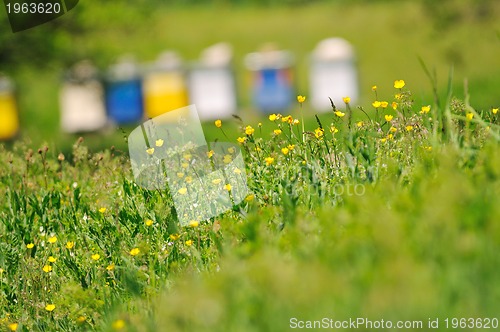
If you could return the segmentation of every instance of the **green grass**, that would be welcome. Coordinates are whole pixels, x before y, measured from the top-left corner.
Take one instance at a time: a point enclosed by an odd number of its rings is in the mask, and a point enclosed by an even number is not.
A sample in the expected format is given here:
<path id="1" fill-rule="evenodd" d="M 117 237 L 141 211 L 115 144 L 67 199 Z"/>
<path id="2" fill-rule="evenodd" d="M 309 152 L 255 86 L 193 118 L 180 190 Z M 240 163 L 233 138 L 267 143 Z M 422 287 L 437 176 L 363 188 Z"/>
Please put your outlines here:
<path id="1" fill-rule="evenodd" d="M 500 46 L 498 37 L 499 21 L 491 19 L 500 11 L 498 3 L 492 4 L 490 18 L 478 19 L 466 16 L 463 20 L 447 29 L 436 29 L 434 17 L 428 8 L 415 1 L 339 2 L 326 1 L 294 6 L 272 6 L 268 7 L 250 6 L 208 5 L 187 7 L 158 5 L 153 12 L 138 11 L 136 7 L 111 2 L 97 7 L 82 4 L 62 19 L 70 20 L 74 17 L 84 22 L 88 30 L 85 34 L 60 40 L 61 48 L 72 50 L 64 59 L 90 57 L 103 69 L 124 53 L 134 54 L 140 62 L 153 61 L 160 52 L 166 49 L 175 49 L 187 60 L 195 60 L 202 49 L 216 42 L 227 41 L 233 45 L 241 106 L 240 116 L 246 121 L 252 121 L 258 115 L 251 109 L 249 92 L 250 78 L 243 65 L 243 55 L 258 49 L 262 43 L 272 41 L 296 54 L 296 86 L 298 94 L 308 95 L 308 72 L 309 54 L 321 39 L 333 36 L 343 37 L 350 41 L 356 49 L 359 68 L 361 106 L 372 101 L 371 85 L 379 85 L 379 92 L 390 99 L 391 85 L 379 81 L 383 77 L 390 81 L 403 78 L 410 84 L 416 102 L 427 102 L 431 96 L 428 81 L 418 62 L 419 56 L 432 68 L 437 68 L 438 90 L 445 94 L 449 67 L 455 66 L 454 86 L 455 94 L 463 97 L 463 80 L 467 78 L 475 107 L 480 110 L 498 106 L 496 94 L 500 85 L 497 56 Z M 73 140 L 59 133 L 58 90 L 63 70 L 59 59 L 45 59 L 51 65 L 43 69 L 28 67 L 11 69 L 18 81 L 18 91 L 24 135 L 39 145 L 44 141 L 55 142 L 62 149 L 69 152 L 72 146 L 66 142 Z M 111 144 L 104 144 L 97 139 L 89 145 L 95 151 L 117 144 L 122 134 L 118 130 L 105 138 Z M 455 4 L 457 10 L 468 12 L 468 4 Z M 110 22 L 109 17 L 117 18 Z"/>
<path id="2" fill-rule="evenodd" d="M 242 145 L 251 195 L 232 210 L 210 220 L 184 227 L 179 226 L 168 190 L 147 191 L 134 183 L 127 156 L 111 149 L 92 154 L 81 139 L 73 144 L 71 153 L 64 157 L 52 144 L 34 151 L 29 143 L 17 142 L 11 150 L 0 148 L 0 203 L 0 328 L 37 331 L 110 330 L 145 331 L 289 331 L 291 318 L 306 320 L 357 318 L 422 321 L 439 318 L 442 330 L 445 318 L 497 318 L 500 301 L 499 273 L 500 209 L 496 202 L 500 192 L 498 111 L 473 109 L 466 100 L 455 98 L 423 115 L 406 86 L 401 90 L 391 88 L 387 94 L 403 93 L 396 108 L 373 110 L 369 103 L 364 106 L 371 118 L 352 107 L 353 120 L 349 130 L 349 107 L 338 107 L 343 114 L 325 114 L 315 123 L 308 122 L 303 133 L 300 112 L 293 113 L 299 124 L 290 124 L 279 115 L 272 121 L 264 118 L 262 128 L 255 122 L 245 122 L 231 134 L 246 138 Z M 309 112 L 308 100 L 299 107 L 305 113 Z M 222 141 L 229 139 L 212 124 Z M 225 121 L 221 128 L 230 132 Z"/>

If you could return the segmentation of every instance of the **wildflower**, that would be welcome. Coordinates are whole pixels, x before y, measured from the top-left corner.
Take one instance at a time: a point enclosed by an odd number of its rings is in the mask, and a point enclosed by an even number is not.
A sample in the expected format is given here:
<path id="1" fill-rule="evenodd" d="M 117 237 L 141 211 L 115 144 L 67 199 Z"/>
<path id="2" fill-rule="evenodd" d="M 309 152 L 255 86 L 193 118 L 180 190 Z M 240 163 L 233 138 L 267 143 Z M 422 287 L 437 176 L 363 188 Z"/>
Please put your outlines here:
<path id="1" fill-rule="evenodd" d="M 126 325 L 124 320 L 120 319 L 116 320 L 112 323 L 112 328 L 115 330 L 120 330 L 124 328 L 125 326 Z"/>
<path id="2" fill-rule="evenodd" d="M 339 131 L 335 126 L 331 126 L 330 128 L 330 132 L 334 134 L 339 132 Z"/>
<path id="3" fill-rule="evenodd" d="M 106 269 L 107 271 L 111 271 L 115 269 L 115 265 L 116 264 L 112 263 L 106 267 Z"/>
<path id="4" fill-rule="evenodd" d="M 184 195 L 187 193 L 187 188 L 185 187 L 183 187 L 179 189 L 178 192 L 179 194 Z"/>
<path id="5" fill-rule="evenodd" d="M 399 93 L 397 94 L 395 94 L 395 99 L 400 100 L 402 97 L 403 96 Z"/>
<path id="6" fill-rule="evenodd" d="M 186 178 L 185 176 L 185 182 L 188 183 L 188 184 L 192 182 L 192 177 L 191 176 L 187 176 Z"/>
<path id="7" fill-rule="evenodd" d="M 96 253 L 96 254 L 91 255 L 91 257 L 94 261 L 98 261 L 99 260 L 101 256 L 100 255 Z"/>
<path id="8" fill-rule="evenodd" d="M 240 174 L 243 172 L 238 168 L 235 168 L 233 171 L 234 173 L 239 175 Z"/>
<path id="9" fill-rule="evenodd" d="M 135 256 L 139 254 L 140 253 L 140 249 L 138 248 L 135 248 L 131 249 L 129 253 L 130 253 L 131 256 Z"/>
<path id="10" fill-rule="evenodd" d="M 29 249 L 32 249 L 34 246 L 34 244 L 32 243 L 30 243 L 25 246 Z"/>
<path id="11" fill-rule="evenodd" d="M 292 123 L 293 125 L 297 125 L 301 122 L 297 119 L 294 119 Z"/>
<path id="12" fill-rule="evenodd" d="M 192 155 L 188 153 L 186 154 L 184 154 L 183 157 L 186 161 L 190 161 L 192 157 Z"/>
<path id="13" fill-rule="evenodd" d="M 181 167 L 185 169 L 187 169 L 189 167 L 189 163 L 185 162 L 183 163 L 181 163 Z"/>
<path id="14" fill-rule="evenodd" d="M 145 225 L 149 227 L 153 225 L 153 220 L 149 219 L 145 221 Z"/>
<path id="15" fill-rule="evenodd" d="M 150 148 L 146 150 L 147 154 L 152 155 L 154 153 L 155 149 L 153 147 L 151 148 Z"/>
<path id="16" fill-rule="evenodd" d="M 245 129 L 245 134 L 250 136 L 251 135 L 253 134 L 255 130 L 251 126 L 247 126 Z"/>
<path id="17" fill-rule="evenodd" d="M 245 199 L 246 202 L 250 202 L 254 200 L 255 196 L 253 194 L 249 194 L 251 195 L 248 195 Z"/>
<path id="18" fill-rule="evenodd" d="M 381 103 L 380 101 L 380 106 L 383 108 L 387 108 L 388 106 L 388 102 L 386 101 L 382 101 Z"/>
<path id="19" fill-rule="evenodd" d="M 52 257 L 54 256 L 49 256 L 48 261 L 52 263 L 55 263 L 57 259 L 58 258 Z"/>
<path id="20" fill-rule="evenodd" d="M 235 151 L 234 147 L 230 147 L 226 150 L 231 154 L 234 154 L 235 152 Z"/>
<path id="21" fill-rule="evenodd" d="M 213 156 L 214 152 L 215 151 L 211 150 L 207 152 L 208 159 L 209 158 L 211 158 Z"/>
<path id="22" fill-rule="evenodd" d="M 392 140 L 394 138 L 393 134 L 388 134 L 387 137 L 387 139 Z"/>
<path id="23" fill-rule="evenodd" d="M 224 189 L 228 190 L 226 191 L 231 191 L 232 189 L 231 185 L 230 184 L 226 184 L 224 187 Z"/>
<path id="24" fill-rule="evenodd" d="M 269 120 L 274 122 L 277 118 L 277 115 L 276 114 L 272 114 L 270 115 L 269 116 Z"/>
<path id="25" fill-rule="evenodd" d="M 247 138 L 248 137 L 238 137 L 237 140 L 240 144 L 242 144 L 246 142 Z"/>
<path id="26" fill-rule="evenodd" d="M 274 132 L 275 135 L 280 135 L 282 132 L 283 131 L 279 129 L 275 129 Z"/>
<path id="27" fill-rule="evenodd" d="M 358 127 L 362 127 L 364 123 L 362 122 L 364 121 L 360 121 L 356 123 L 357 128 Z"/>
<path id="28" fill-rule="evenodd" d="M 493 114 L 497 114 L 499 109 L 500 108 L 492 108 L 492 110 L 491 110 Z"/>
<path id="29" fill-rule="evenodd" d="M 55 236 L 51 236 L 53 237 L 49 237 L 48 240 L 49 243 L 53 244 L 57 242 L 57 237 Z"/>
<path id="30" fill-rule="evenodd" d="M 405 81 L 403 80 L 396 80 L 394 83 L 394 88 L 398 89 L 402 89 L 405 85 Z"/>
<path id="31" fill-rule="evenodd" d="M 381 102 L 379 101 L 374 101 L 372 104 L 373 107 L 375 108 L 379 108 L 381 106 Z"/>
<path id="32" fill-rule="evenodd" d="M 287 155 L 289 153 L 289 149 L 285 147 L 281 149 L 282 153 L 285 155 Z"/>
<path id="33" fill-rule="evenodd" d="M 12 331 L 16 331 L 18 327 L 18 323 L 12 323 L 8 325 L 9 330 Z"/>
<path id="34" fill-rule="evenodd" d="M 260 121 L 258 124 L 259 129 L 261 126 L 262 128 L 262 123 Z"/>
<path id="35" fill-rule="evenodd" d="M 298 97 L 297 95 L 297 100 L 299 103 L 303 103 L 306 99 L 306 97 L 301 95 L 299 95 Z"/>
<path id="36" fill-rule="evenodd" d="M 86 317 L 84 316 L 79 316 L 76 320 L 77 322 L 81 324 L 85 322 L 86 321 Z"/>
<path id="37" fill-rule="evenodd" d="M 185 241 L 185 243 L 187 246 L 191 246 L 193 243 L 193 241 L 192 240 L 189 240 Z"/>
<path id="38" fill-rule="evenodd" d="M 41 269 L 46 273 L 48 273 L 52 271 L 52 267 L 50 265 L 46 265 Z"/>
<path id="39" fill-rule="evenodd" d="M 381 138 L 380 141 L 381 143 L 385 143 L 387 139 L 385 138 Z"/>
<path id="40" fill-rule="evenodd" d="M 177 172 L 177 175 L 176 173 L 177 177 L 181 178 L 184 177 L 184 173 L 182 172 Z"/>
<path id="41" fill-rule="evenodd" d="M 317 128 L 316 130 L 315 128 L 315 137 L 317 138 L 321 138 L 323 136 L 324 132 L 325 131 L 321 128 Z"/>
<path id="42" fill-rule="evenodd" d="M 101 213 L 105 213 L 107 209 L 105 207 L 101 207 L 98 211 Z"/>
<path id="43" fill-rule="evenodd" d="M 407 125 L 405 128 L 407 132 L 408 130 L 408 132 L 413 130 L 415 128 L 411 125 Z"/>
<path id="44" fill-rule="evenodd" d="M 340 111 L 335 111 L 334 114 L 339 117 L 341 117 L 345 116 L 345 113 L 344 113 Z"/>
<path id="45" fill-rule="evenodd" d="M 48 304 L 45 306 L 45 310 L 51 312 L 57 307 L 53 304 Z"/>
<path id="46" fill-rule="evenodd" d="M 219 178 L 212 180 L 212 183 L 215 185 L 219 184 L 219 182 L 220 184 L 222 180 Z"/>
<path id="47" fill-rule="evenodd" d="M 268 166 L 274 163 L 274 158 L 272 157 L 267 157 L 266 156 L 265 161 L 267 165 Z"/>
<path id="48" fill-rule="evenodd" d="M 431 109 L 430 105 L 426 105 L 428 106 L 423 106 L 421 107 L 421 111 L 418 113 L 422 114 L 426 114 L 430 112 L 430 107 Z"/>
<path id="49" fill-rule="evenodd" d="M 393 133 L 397 132 L 397 128 L 393 127 L 392 127 L 388 130 L 392 133 Z"/>
<path id="50" fill-rule="evenodd" d="M 175 241 L 179 239 L 180 237 L 180 235 L 178 234 L 170 234 L 169 237 L 172 241 Z"/>
<path id="51" fill-rule="evenodd" d="M 66 244 L 66 248 L 68 249 L 72 249 L 73 248 L 75 243 L 72 241 L 68 241 Z"/>
<path id="52" fill-rule="evenodd" d="M 222 122 L 219 118 L 217 121 L 216 119 L 214 123 L 217 128 L 221 128 L 222 124 Z"/>
<path id="53" fill-rule="evenodd" d="M 377 90 L 377 86 L 375 85 L 374 84 L 371 88 L 372 91 L 376 91 Z"/>
<path id="54" fill-rule="evenodd" d="M 289 115 L 281 118 L 282 122 L 287 122 L 291 124 L 293 121 L 293 117 Z"/>
<path id="55" fill-rule="evenodd" d="M 470 112 L 466 114 L 467 121 L 468 119 L 469 121 L 473 119 L 474 114 Z"/>
<path id="56" fill-rule="evenodd" d="M 199 222 L 195 220 L 192 220 L 189 224 L 189 226 L 195 228 L 199 226 Z"/>
<path id="57" fill-rule="evenodd" d="M 386 115 L 384 116 L 386 121 L 388 122 L 392 121 L 393 117 L 392 115 Z"/>
<path id="58" fill-rule="evenodd" d="M 164 140 L 160 139 L 158 139 L 155 141 L 155 145 L 158 147 L 162 147 L 164 143 Z"/>
<path id="59" fill-rule="evenodd" d="M 295 145 L 289 145 L 286 147 L 290 150 L 293 150 L 295 147 Z"/>
<path id="60" fill-rule="evenodd" d="M 398 106 L 399 105 L 395 102 L 392 102 L 391 107 L 394 109 L 392 110 L 396 110 Z"/>
<path id="61" fill-rule="evenodd" d="M 345 104 L 349 104 L 351 99 L 350 97 L 346 96 L 347 97 L 343 97 L 343 100 Z"/>

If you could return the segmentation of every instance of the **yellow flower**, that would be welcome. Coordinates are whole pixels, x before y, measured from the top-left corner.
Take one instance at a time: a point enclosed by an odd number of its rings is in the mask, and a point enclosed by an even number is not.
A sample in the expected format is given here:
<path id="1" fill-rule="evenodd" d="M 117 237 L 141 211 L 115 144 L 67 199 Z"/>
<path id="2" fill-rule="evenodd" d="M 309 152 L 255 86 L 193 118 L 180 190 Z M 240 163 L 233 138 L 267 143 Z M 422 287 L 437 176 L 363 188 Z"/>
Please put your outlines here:
<path id="1" fill-rule="evenodd" d="M 324 132 L 325 131 L 321 128 L 317 128 L 316 130 L 315 128 L 315 137 L 317 138 L 321 138 L 323 136 Z"/>
<path id="2" fill-rule="evenodd" d="M 306 99 L 306 97 L 301 95 L 299 95 L 298 97 L 297 95 L 297 100 L 299 103 L 303 103 Z"/>
<path id="3" fill-rule="evenodd" d="M 424 146 L 424 149 L 428 151 L 431 151 L 432 150 L 432 146 Z"/>
<path id="4" fill-rule="evenodd" d="M 387 137 L 387 139 L 392 140 L 394 136 L 392 135 L 394 134 L 388 134 Z"/>
<path id="5" fill-rule="evenodd" d="M 129 255 L 135 256 L 139 254 L 140 253 L 140 249 L 138 248 L 135 248 L 131 249 L 129 253 L 131 254 Z"/>
<path id="6" fill-rule="evenodd" d="M 48 261 L 52 263 L 55 263 L 57 259 L 58 258 L 52 257 L 54 256 L 49 256 Z"/>
<path id="7" fill-rule="evenodd" d="M 91 255 L 91 257 L 94 261 L 98 261 L 99 260 L 101 256 L 100 255 L 96 253 L 96 254 Z"/>
<path id="8" fill-rule="evenodd" d="M 236 174 L 238 174 L 238 175 L 242 173 L 242 172 L 239 168 L 235 168 L 233 172 Z"/>
<path id="9" fill-rule="evenodd" d="M 216 121 L 214 122 L 216 127 L 219 128 L 221 128 L 222 124 L 222 122 L 219 118 L 218 120 L 214 120 Z"/>
<path id="10" fill-rule="evenodd" d="M 107 209 L 105 207 L 101 207 L 98 211 L 101 213 L 105 213 Z"/>
<path id="11" fill-rule="evenodd" d="M 158 147 L 162 147 L 164 143 L 165 142 L 161 139 L 157 139 L 159 140 L 156 140 L 155 145 Z"/>
<path id="12" fill-rule="evenodd" d="M 392 127 L 388 130 L 393 133 L 397 132 L 397 128 L 393 127 Z"/>
<path id="13" fill-rule="evenodd" d="M 289 115 L 287 116 L 285 116 L 281 118 L 282 123 L 283 122 L 287 122 L 291 123 L 293 120 L 293 118 Z"/>
<path id="14" fill-rule="evenodd" d="M 274 132 L 275 135 L 280 135 L 282 132 L 283 131 L 279 129 L 275 129 Z"/>
<path id="15" fill-rule="evenodd" d="M 16 331 L 18 327 L 18 323 L 12 323 L 8 325 L 9 330 L 12 331 Z"/>
<path id="16" fill-rule="evenodd" d="M 266 156 L 265 161 L 267 165 L 268 166 L 274 163 L 274 158 L 272 157 L 267 157 Z"/>
<path id="17" fill-rule="evenodd" d="M 189 226 L 195 228 L 199 226 L 199 222 L 195 220 L 192 220 L 189 224 Z"/>
<path id="18" fill-rule="evenodd" d="M 188 184 L 192 182 L 192 177 L 191 176 L 187 176 L 186 178 L 185 176 L 185 182 L 188 183 Z"/>
<path id="19" fill-rule="evenodd" d="M 226 184 L 224 187 L 227 191 L 231 191 L 232 189 L 231 185 L 230 184 Z"/>
<path id="20" fill-rule="evenodd" d="M 376 91 L 377 90 L 377 86 L 375 85 L 374 84 L 371 88 L 372 91 Z"/>
<path id="21" fill-rule="evenodd" d="M 222 180 L 219 178 L 212 180 L 212 183 L 215 185 L 219 184 L 219 182 L 220 184 Z"/>
<path id="22" fill-rule="evenodd" d="M 192 155 L 188 153 L 186 154 L 184 154 L 183 157 L 186 161 L 190 161 L 192 157 Z"/>
<path id="23" fill-rule="evenodd" d="M 66 244 L 66 248 L 68 249 L 72 249 L 73 248 L 75 243 L 72 241 L 68 241 Z"/>
<path id="24" fill-rule="evenodd" d="M 493 114 L 497 114 L 498 110 L 500 109 L 498 108 L 492 108 L 492 110 L 491 110 Z"/>
<path id="25" fill-rule="evenodd" d="M 242 144 L 246 142 L 247 138 L 248 137 L 238 137 L 237 140 L 240 144 Z"/>
<path id="26" fill-rule="evenodd" d="M 379 101 L 374 101 L 372 104 L 373 107 L 378 108 L 381 106 L 381 102 Z"/>
<path id="27" fill-rule="evenodd" d="M 178 192 L 179 194 L 184 195 L 187 193 L 187 188 L 185 187 L 181 188 L 178 190 Z"/>
<path id="28" fill-rule="evenodd" d="M 281 149 L 282 153 L 285 155 L 287 155 L 289 153 L 289 149 L 285 147 Z"/>
<path id="29" fill-rule="evenodd" d="M 276 114 L 273 114 L 269 115 L 269 120 L 271 121 L 275 121 L 277 119 L 277 115 Z"/>
<path id="30" fill-rule="evenodd" d="M 345 116 L 345 113 L 344 113 L 340 111 L 335 111 L 334 114 L 339 117 L 341 117 Z"/>
<path id="31" fill-rule="evenodd" d="M 347 97 L 343 97 L 343 100 L 345 104 L 349 104 L 351 99 L 350 97 L 346 96 Z"/>
<path id="32" fill-rule="evenodd" d="M 112 263 L 106 267 L 106 269 L 107 271 L 111 271 L 115 269 L 115 265 L 116 264 Z"/>
<path id="33" fill-rule="evenodd" d="M 247 126 L 245 129 L 245 134 L 247 135 L 251 135 L 253 134 L 255 130 L 251 126 Z"/>
<path id="34" fill-rule="evenodd" d="M 77 322 L 81 324 L 85 322 L 86 321 L 86 317 L 84 316 L 79 316 L 76 320 Z"/>
<path id="35" fill-rule="evenodd" d="M 29 249 L 32 249 L 34 246 L 34 244 L 32 243 L 30 243 L 25 246 Z"/>
<path id="36" fill-rule="evenodd" d="M 289 145 L 286 147 L 290 150 L 293 150 L 295 147 L 295 145 Z"/>
<path id="37" fill-rule="evenodd" d="M 155 149 L 152 147 L 146 150 L 147 154 L 152 155 L 154 153 Z"/>
<path id="38" fill-rule="evenodd" d="M 474 114 L 469 112 L 469 113 L 466 114 L 467 121 L 468 119 L 469 121 L 473 119 Z"/>
<path id="39" fill-rule="evenodd" d="M 177 172 L 177 176 L 180 178 L 184 177 L 184 173 L 182 172 Z"/>
<path id="40" fill-rule="evenodd" d="M 385 138 L 381 138 L 380 141 L 381 143 L 385 143 L 387 139 Z"/>
<path id="41" fill-rule="evenodd" d="M 330 128 L 330 132 L 334 134 L 339 132 L 339 131 L 335 126 L 331 126 Z"/>
<path id="42" fill-rule="evenodd" d="M 397 94 L 395 94 L 395 99 L 400 100 L 402 97 L 403 96 L 399 93 Z"/>
<path id="43" fill-rule="evenodd" d="M 175 241 L 180 238 L 180 235 L 178 234 L 170 234 L 169 237 L 172 241 Z"/>
<path id="44" fill-rule="evenodd" d="M 145 225 L 149 227 L 153 225 L 153 220 L 149 219 L 148 218 L 145 222 Z"/>
<path id="45" fill-rule="evenodd" d="M 382 108 L 386 108 L 388 106 L 388 102 L 386 101 L 382 101 L 381 103 L 380 101 L 380 105 Z"/>
<path id="46" fill-rule="evenodd" d="M 48 273 L 52 271 L 52 267 L 50 265 L 46 265 L 41 269 L 45 272 Z"/>
<path id="47" fill-rule="evenodd" d="M 207 152 L 208 159 L 209 158 L 211 158 L 213 156 L 214 152 L 215 151 L 211 150 Z"/>
<path id="48" fill-rule="evenodd" d="M 294 119 L 292 123 L 294 124 L 292 125 L 297 125 L 301 122 L 297 119 Z"/>
<path id="49" fill-rule="evenodd" d="M 385 120 L 388 122 L 392 121 L 393 117 L 392 115 L 385 115 Z"/>
<path id="50" fill-rule="evenodd" d="M 48 304 L 45 306 L 45 310 L 51 312 L 57 307 L 53 304 Z"/>
<path id="51" fill-rule="evenodd" d="M 253 194 L 249 194 L 251 195 L 248 195 L 245 199 L 246 202 L 250 202 L 254 200 L 255 196 Z"/>
<path id="52" fill-rule="evenodd" d="M 398 106 L 399 105 L 395 102 L 392 102 L 391 107 L 392 105 L 393 110 L 396 110 Z"/>
<path id="53" fill-rule="evenodd" d="M 55 236 L 51 236 L 53 237 L 49 237 L 48 240 L 49 243 L 53 244 L 57 242 L 57 237 Z"/>
<path id="54" fill-rule="evenodd" d="M 421 109 L 420 114 L 426 114 L 430 112 L 431 106 L 429 105 L 425 106 L 422 106 Z"/>
<path id="55" fill-rule="evenodd" d="M 185 241 L 185 243 L 187 246 L 191 246 L 193 243 L 193 241 L 192 240 L 189 240 Z"/>
<path id="56" fill-rule="evenodd" d="M 112 328 L 115 330 L 120 330 L 124 328 L 125 326 L 126 325 L 124 320 L 120 319 L 116 320 L 112 323 Z"/>
<path id="57" fill-rule="evenodd" d="M 356 123 L 357 127 L 362 127 L 364 123 L 362 122 L 364 121 L 360 121 Z"/>
<path id="58" fill-rule="evenodd" d="M 411 125 L 407 125 L 405 128 L 407 132 L 408 130 L 408 132 L 413 130 L 415 128 Z"/>
<path id="59" fill-rule="evenodd" d="M 403 80 L 396 80 L 394 83 L 394 88 L 398 89 L 402 89 L 405 85 L 405 81 Z"/>
<path id="60" fill-rule="evenodd" d="M 226 164 L 228 164 L 232 162 L 232 156 L 230 155 L 225 155 L 223 159 L 223 162 Z"/>

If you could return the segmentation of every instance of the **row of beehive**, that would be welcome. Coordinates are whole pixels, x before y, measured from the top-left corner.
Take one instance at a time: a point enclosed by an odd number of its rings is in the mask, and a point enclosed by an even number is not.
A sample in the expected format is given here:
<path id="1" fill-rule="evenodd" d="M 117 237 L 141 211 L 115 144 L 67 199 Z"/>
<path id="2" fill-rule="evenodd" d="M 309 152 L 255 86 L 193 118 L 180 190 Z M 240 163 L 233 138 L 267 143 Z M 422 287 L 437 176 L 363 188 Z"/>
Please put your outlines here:
<path id="1" fill-rule="evenodd" d="M 98 71 L 88 62 L 81 62 L 68 71 L 60 92 L 61 128 L 68 133 L 95 131 L 104 127 L 110 122 L 118 124 L 133 124 L 190 104 L 196 104 L 201 121 L 228 117 L 237 112 L 236 80 L 231 66 L 233 53 L 227 44 L 218 44 L 205 50 L 202 54 L 201 60 L 187 70 L 178 56 L 172 52 L 167 52 L 161 55 L 156 63 L 141 68 L 129 59 L 123 59 L 109 69 L 104 80 L 100 79 Z M 318 111 L 329 110 L 331 97 L 335 103 L 341 103 L 344 96 L 349 96 L 354 102 L 358 95 L 358 83 L 352 46 L 341 38 L 331 38 L 320 42 L 312 55 L 310 66 L 310 88 L 309 99 L 313 108 Z M 245 59 L 245 65 L 252 73 L 252 102 L 257 109 L 264 113 L 287 111 L 293 103 L 295 94 L 292 74 L 293 68 L 293 56 L 288 52 L 268 47 L 258 52 L 248 54 Z M 5 131 L 5 135 L 0 132 L 0 139 L 11 138 L 14 127 L 18 126 L 17 117 L 12 117 L 13 111 L 5 112 L 5 108 L 14 109 L 13 99 L 2 104 L 0 84 L 0 131 Z M 1 124 L 9 121 L 13 123 L 10 128 L 3 128 Z"/>

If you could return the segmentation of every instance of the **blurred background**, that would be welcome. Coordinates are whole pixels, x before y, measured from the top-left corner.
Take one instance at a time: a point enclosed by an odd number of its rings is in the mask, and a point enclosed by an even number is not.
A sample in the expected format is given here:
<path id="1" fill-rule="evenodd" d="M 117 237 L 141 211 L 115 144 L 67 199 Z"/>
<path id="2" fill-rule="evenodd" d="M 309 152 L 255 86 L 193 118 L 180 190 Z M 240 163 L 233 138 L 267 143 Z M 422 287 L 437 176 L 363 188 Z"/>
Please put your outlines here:
<path id="1" fill-rule="evenodd" d="M 394 93 L 393 82 L 397 79 L 404 79 L 417 105 L 433 104 L 432 87 L 419 61 L 419 56 L 437 76 L 439 93 L 445 95 L 450 68 L 454 68 L 453 84 L 455 96 L 464 97 L 464 79 L 468 80 L 471 104 L 479 110 L 499 106 L 500 100 L 500 2 L 495 0 L 323 0 L 169 0 L 138 0 L 130 1 L 109 0 L 99 3 L 84 1 L 62 17 L 40 26 L 14 34 L 11 30 L 5 9 L 0 9 L 0 70 L 12 82 L 0 84 L 0 91 L 10 91 L 15 98 L 20 130 L 13 139 L 28 139 L 35 145 L 50 143 L 65 152 L 83 131 L 87 142 L 95 150 L 113 146 L 126 148 L 124 136 L 144 119 L 156 115 L 155 104 L 162 103 L 157 97 L 133 95 L 133 87 L 113 86 L 116 82 L 149 79 L 140 84 L 151 93 L 161 85 L 173 86 L 175 79 L 152 77 L 155 72 L 172 72 L 176 67 L 182 77 L 187 78 L 184 94 L 184 104 L 211 94 L 203 89 L 212 79 L 227 87 L 226 92 L 233 89 L 235 98 L 226 104 L 235 104 L 235 111 L 245 122 L 255 125 L 273 111 L 297 113 L 299 107 L 294 98 L 298 94 L 308 96 L 303 110 L 312 116 L 316 112 L 311 104 L 316 89 L 311 74 L 316 71 L 316 83 L 321 80 L 322 67 L 314 67 L 316 51 L 320 42 L 329 38 L 342 38 L 352 49 L 343 56 L 349 59 L 345 65 L 355 69 L 354 104 L 368 107 L 374 99 L 371 87 L 377 84 L 379 100 L 392 100 Z M 121 93 L 126 93 L 131 103 L 136 102 L 148 108 L 140 120 L 132 116 L 121 123 L 87 128 L 71 127 L 71 114 L 63 109 L 76 109 L 91 99 L 80 94 L 74 87 L 81 87 L 85 77 L 103 83 L 104 102 L 109 116 L 110 107 L 120 108 Z M 259 87 L 269 78 L 286 83 L 285 96 L 291 102 L 265 109 L 265 96 L 258 97 Z M 238 120 L 232 118 L 230 108 L 219 104 L 224 126 L 229 137 L 237 137 Z M 202 116 L 208 141 L 221 135 L 214 125 L 213 119 L 219 116 Z M 223 84 L 221 75 L 200 71 L 209 68 L 221 68 L 234 79 Z M 0 98 L 0 108 L 12 108 L 10 100 Z M 263 73 L 269 61 L 277 73 Z M 4 126 L 10 118 L 4 114 L 0 119 Z M 110 87 L 116 87 L 115 96 L 110 95 Z M 96 116 L 96 123 L 109 121 Z"/>

